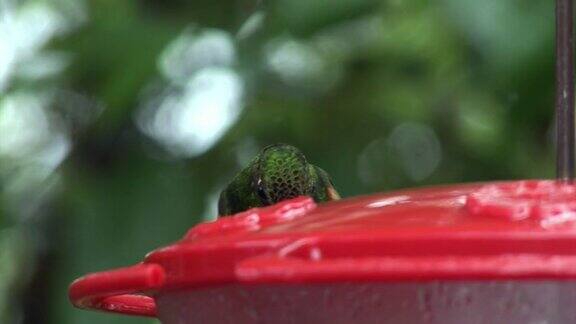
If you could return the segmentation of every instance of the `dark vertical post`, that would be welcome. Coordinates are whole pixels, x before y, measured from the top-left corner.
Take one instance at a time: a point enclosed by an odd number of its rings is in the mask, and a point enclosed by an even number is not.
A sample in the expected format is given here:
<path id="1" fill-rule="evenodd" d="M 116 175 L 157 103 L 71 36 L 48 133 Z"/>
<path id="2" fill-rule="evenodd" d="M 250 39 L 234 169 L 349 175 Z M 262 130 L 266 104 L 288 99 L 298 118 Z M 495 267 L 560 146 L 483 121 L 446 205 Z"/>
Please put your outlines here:
<path id="1" fill-rule="evenodd" d="M 574 51 L 573 0 L 556 0 L 556 117 L 556 121 L 557 178 L 562 181 L 570 181 L 574 180 L 575 164 L 575 118 L 574 111 L 575 107 L 574 96 Z"/>

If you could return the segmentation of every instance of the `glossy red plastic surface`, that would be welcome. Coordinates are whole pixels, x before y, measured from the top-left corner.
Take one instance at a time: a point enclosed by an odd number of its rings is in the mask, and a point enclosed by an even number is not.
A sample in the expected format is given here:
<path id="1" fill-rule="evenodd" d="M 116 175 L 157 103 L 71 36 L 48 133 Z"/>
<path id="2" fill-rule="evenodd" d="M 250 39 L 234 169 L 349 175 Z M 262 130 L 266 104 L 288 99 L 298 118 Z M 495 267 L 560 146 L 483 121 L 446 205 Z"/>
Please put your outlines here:
<path id="1" fill-rule="evenodd" d="M 512 220 L 519 220 L 527 218 L 536 219 L 542 226 L 546 227 L 573 220 L 576 216 L 576 185 L 565 183 L 559 183 L 555 181 L 523 181 L 504 184 L 486 186 L 468 196 L 466 205 L 469 211 L 473 214 L 506 218 Z"/>
<path id="2" fill-rule="evenodd" d="M 75 306 L 82 308 L 89 308 L 132 315 L 155 317 L 156 313 L 155 302 L 151 297 L 141 294 L 149 290 L 161 287 L 165 279 L 164 270 L 160 266 L 152 264 L 140 264 L 135 266 L 98 273 L 88 275 L 78 279 L 72 283 L 69 292 L 69 296 Z"/>
<path id="3" fill-rule="evenodd" d="M 576 223 L 574 185 L 561 186 L 548 181 L 523 181 L 486 184 L 471 184 L 419 189 L 351 198 L 316 206 L 310 198 L 301 197 L 266 208 L 256 209 L 209 223 L 201 224 L 191 229 L 182 241 L 150 253 L 140 267 L 149 266 L 161 273 L 162 280 L 148 280 L 141 269 L 135 272 L 143 278 L 131 282 L 123 273 L 106 272 L 83 278 L 72 285 L 70 296 L 75 305 L 115 311 L 119 308 L 107 304 L 114 295 L 146 290 L 151 297 L 158 291 L 226 284 L 351 282 L 374 281 L 463 280 L 576 279 Z M 136 299 L 132 305 L 124 304 L 124 309 L 144 309 L 140 314 L 153 315 L 153 305 L 141 306 L 152 301 L 144 298 L 142 304 Z"/>

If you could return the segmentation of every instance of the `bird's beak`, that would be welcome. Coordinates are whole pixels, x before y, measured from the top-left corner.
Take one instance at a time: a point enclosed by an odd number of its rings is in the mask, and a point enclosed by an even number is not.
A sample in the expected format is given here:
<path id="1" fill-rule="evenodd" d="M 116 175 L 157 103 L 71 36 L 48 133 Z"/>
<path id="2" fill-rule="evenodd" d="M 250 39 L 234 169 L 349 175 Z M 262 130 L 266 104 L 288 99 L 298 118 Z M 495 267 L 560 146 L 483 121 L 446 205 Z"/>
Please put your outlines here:
<path id="1" fill-rule="evenodd" d="M 327 191 L 328 196 L 330 199 L 331 200 L 337 200 L 341 199 L 341 198 L 339 194 L 334 187 L 330 186 L 328 186 Z"/>

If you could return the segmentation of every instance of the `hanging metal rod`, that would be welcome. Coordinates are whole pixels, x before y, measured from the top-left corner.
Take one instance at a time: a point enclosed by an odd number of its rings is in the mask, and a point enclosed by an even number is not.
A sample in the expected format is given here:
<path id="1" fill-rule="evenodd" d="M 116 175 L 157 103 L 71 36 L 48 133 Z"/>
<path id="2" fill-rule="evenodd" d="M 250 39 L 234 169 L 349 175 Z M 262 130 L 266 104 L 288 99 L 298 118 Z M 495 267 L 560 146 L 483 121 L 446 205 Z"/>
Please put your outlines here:
<path id="1" fill-rule="evenodd" d="M 556 0 L 556 111 L 555 115 L 556 131 L 556 161 L 557 179 L 563 181 L 573 181 L 575 173 L 575 150 L 576 144 L 575 139 L 576 135 L 575 124 L 574 79 L 574 47 L 573 0 Z"/>

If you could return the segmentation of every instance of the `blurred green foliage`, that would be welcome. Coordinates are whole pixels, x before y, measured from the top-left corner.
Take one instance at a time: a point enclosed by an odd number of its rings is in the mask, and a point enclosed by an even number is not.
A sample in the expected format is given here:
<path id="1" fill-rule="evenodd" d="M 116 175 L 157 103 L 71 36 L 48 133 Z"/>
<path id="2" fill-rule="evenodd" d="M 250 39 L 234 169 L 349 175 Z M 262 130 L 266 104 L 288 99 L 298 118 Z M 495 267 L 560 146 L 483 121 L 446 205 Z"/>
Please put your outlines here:
<path id="1" fill-rule="evenodd" d="M 328 171 L 343 196 L 443 183 L 552 176 L 553 162 L 551 135 L 553 96 L 553 5 L 552 1 L 486 0 L 344 0 L 206 1 L 0 0 L 0 249 L 0 323 L 145 323 L 150 321 L 77 310 L 67 302 L 67 285 L 82 274 L 137 263 L 146 252 L 179 239 L 192 224 L 214 217 L 217 194 L 227 181 L 264 145 L 281 141 L 301 147 L 311 161 Z"/>

